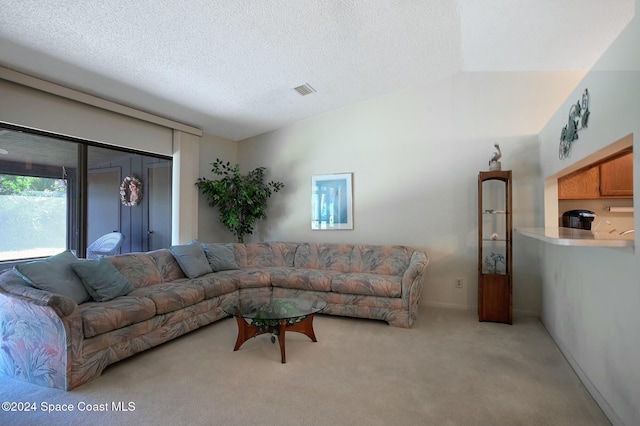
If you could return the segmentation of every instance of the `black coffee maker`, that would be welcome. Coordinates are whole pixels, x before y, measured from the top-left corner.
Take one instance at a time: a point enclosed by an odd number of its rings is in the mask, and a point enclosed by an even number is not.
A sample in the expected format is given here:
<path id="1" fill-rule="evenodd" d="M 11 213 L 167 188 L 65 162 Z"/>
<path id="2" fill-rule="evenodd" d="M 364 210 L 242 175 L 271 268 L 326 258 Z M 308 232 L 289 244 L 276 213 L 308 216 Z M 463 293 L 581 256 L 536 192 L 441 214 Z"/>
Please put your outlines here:
<path id="1" fill-rule="evenodd" d="M 566 212 L 562 216 L 562 226 L 572 228 L 591 230 L 591 225 L 596 216 L 594 212 L 587 210 L 571 210 Z"/>

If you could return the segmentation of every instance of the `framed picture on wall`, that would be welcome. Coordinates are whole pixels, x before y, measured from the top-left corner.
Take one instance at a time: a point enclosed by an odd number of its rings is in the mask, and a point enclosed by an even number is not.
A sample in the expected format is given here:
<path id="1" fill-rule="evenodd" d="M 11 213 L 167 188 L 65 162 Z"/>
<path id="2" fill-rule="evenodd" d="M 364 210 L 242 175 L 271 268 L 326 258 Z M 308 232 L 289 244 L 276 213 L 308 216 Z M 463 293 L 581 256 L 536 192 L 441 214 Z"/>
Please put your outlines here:
<path id="1" fill-rule="evenodd" d="M 312 230 L 349 230 L 353 229 L 352 195 L 352 173 L 344 173 L 340 174 L 334 174 L 312 175 L 312 209 L 311 224 Z"/>

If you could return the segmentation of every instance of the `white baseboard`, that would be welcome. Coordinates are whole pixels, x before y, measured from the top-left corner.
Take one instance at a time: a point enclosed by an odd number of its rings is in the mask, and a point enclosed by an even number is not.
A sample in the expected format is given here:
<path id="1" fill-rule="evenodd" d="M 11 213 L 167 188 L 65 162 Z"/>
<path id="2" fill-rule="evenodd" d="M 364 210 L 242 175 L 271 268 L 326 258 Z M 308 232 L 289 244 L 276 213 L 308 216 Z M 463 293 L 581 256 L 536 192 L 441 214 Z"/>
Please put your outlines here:
<path id="1" fill-rule="evenodd" d="M 514 317 L 515 315 L 520 316 L 531 316 L 539 318 L 540 316 L 539 312 L 535 311 L 526 310 L 518 309 L 514 309 L 513 311 Z"/>
<path id="2" fill-rule="evenodd" d="M 434 307 L 451 309 L 468 310 L 476 310 L 478 306 L 474 305 L 464 305 L 448 303 L 438 302 L 424 302 L 419 306 L 430 307 Z M 540 317 L 539 313 L 535 311 L 517 309 L 513 309 L 513 315 L 524 316 L 529 316 Z"/>
<path id="3" fill-rule="evenodd" d="M 478 308 L 476 306 L 468 305 L 464 305 L 448 303 L 438 302 L 426 302 L 421 304 L 420 305 L 420 306 L 429 307 L 435 307 L 451 309 L 468 310 L 473 310 Z"/>
<path id="4" fill-rule="evenodd" d="M 604 413 L 605 415 L 614 426 L 624 426 L 624 422 L 618 417 L 614 410 L 590 379 L 570 353 L 566 347 L 557 337 L 553 331 L 542 322 L 543 325 L 554 341 L 569 364 L 577 375 L 589 393 Z"/>

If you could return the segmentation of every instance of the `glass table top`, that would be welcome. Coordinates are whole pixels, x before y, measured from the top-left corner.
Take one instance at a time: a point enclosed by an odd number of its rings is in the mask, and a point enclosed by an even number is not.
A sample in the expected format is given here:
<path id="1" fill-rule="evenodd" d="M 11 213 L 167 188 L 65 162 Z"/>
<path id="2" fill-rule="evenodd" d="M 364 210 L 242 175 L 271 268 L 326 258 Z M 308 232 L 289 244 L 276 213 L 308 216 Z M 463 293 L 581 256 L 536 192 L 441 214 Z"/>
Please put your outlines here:
<path id="1" fill-rule="evenodd" d="M 295 298 L 285 297 L 279 297 L 271 295 L 242 295 L 237 299 L 226 303 L 222 305 L 223 311 L 228 314 L 237 317 L 249 319 L 261 319 L 278 320 L 302 317 L 314 314 L 323 310 L 327 306 L 326 302 L 318 298 L 311 296 L 307 296 Z"/>

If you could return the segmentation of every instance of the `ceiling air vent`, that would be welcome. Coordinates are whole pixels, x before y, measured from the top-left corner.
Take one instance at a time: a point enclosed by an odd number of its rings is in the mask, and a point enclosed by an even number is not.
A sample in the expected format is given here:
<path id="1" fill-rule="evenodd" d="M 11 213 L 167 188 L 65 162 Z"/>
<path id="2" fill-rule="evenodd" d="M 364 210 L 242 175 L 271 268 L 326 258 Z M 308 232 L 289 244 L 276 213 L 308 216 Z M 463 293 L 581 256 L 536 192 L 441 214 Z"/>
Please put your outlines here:
<path id="1" fill-rule="evenodd" d="M 317 91 L 312 87 L 308 84 L 306 83 L 302 85 L 294 88 L 300 95 L 305 96 L 315 92 Z"/>

